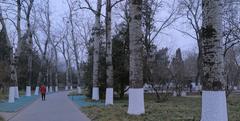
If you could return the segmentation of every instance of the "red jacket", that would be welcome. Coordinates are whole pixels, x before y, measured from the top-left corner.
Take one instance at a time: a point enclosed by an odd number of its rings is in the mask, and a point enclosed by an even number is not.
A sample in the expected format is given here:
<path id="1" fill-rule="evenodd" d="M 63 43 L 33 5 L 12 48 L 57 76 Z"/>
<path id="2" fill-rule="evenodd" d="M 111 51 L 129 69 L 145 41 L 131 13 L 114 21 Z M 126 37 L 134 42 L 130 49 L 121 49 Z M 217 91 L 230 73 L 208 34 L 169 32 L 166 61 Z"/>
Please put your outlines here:
<path id="1" fill-rule="evenodd" d="M 42 93 L 46 93 L 46 87 L 44 85 L 40 87 L 40 92 Z"/>

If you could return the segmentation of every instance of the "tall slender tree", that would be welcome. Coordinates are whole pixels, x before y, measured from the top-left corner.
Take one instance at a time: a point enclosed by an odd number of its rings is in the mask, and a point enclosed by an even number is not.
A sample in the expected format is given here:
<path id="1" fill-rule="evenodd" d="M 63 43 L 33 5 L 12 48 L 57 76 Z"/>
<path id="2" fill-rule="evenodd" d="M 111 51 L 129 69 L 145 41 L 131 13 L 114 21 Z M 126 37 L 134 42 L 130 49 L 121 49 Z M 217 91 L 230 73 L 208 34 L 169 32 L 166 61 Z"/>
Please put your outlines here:
<path id="1" fill-rule="evenodd" d="M 106 58 L 106 62 L 107 70 L 106 68 L 107 79 L 107 83 L 106 96 L 105 105 L 113 104 L 113 72 L 112 55 L 112 44 L 111 27 L 111 10 L 112 12 L 111 4 L 111 0 L 107 0 L 106 9 L 106 20 L 105 18 L 106 24 L 106 53 L 107 51 Z"/>
<path id="2" fill-rule="evenodd" d="M 113 72 L 112 55 L 112 8 L 117 4 L 120 2 L 124 1 L 122 0 L 118 0 L 116 1 L 112 4 L 111 0 L 106 0 L 106 15 L 105 19 L 106 29 L 106 64 L 107 68 L 106 69 L 107 81 L 106 98 L 105 105 L 113 104 L 113 82 L 114 84 L 113 76 Z"/>
<path id="3" fill-rule="evenodd" d="M 27 23 L 27 27 L 28 43 L 27 41 L 28 45 L 28 80 L 26 88 L 26 96 L 31 96 L 31 89 L 32 75 L 33 69 L 32 71 L 33 56 L 32 51 L 33 53 L 33 43 L 32 28 L 30 18 L 31 13 L 34 1 L 35 0 L 29 0 L 31 1 L 27 2 L 27 10 L 25 11 Z"/>
<path id="4" fill-rule="evenodd" d="M 97 10 L 95 12 L 95 24 L 93 29 L 94 41 L 94 45 L 93 62 L 93 81 L 92 98 L 94 100 L 99 100 L 99 86 L 98 88 L 99 84 L 97 83 L 99 83 L 98 79 L 99 75 L 98 77 L 99 69 L 99 57 L 100 45 L 101 33 L 100 28 L 101 30 L 101 12 L 102 4 L 102 0 L 98 0 L 97 3 Z"/>
<path id="5" fill-rule="evenodd" d="M 22 2 L 21 0 L 17 0 L 16 2 L 17 8 L 17 15 L 16 13 L 17 23 L 16 27 L 17 33 L 17 46 L 15 51 L 13 55 L 12 63 L 11 67 L 13 70 L 12 72 L 16 73 L 14 75 L 16 76 L 12 76 L 16 79 L 14 79 L 15 81 L 15 94 L 14 92 L 15 98 L 19 98 L 18 83 L 17 68 L 17 66 L 20 54 L 22 50 L 21 51 L 22 44 L 24 39 L 26 39 L 26 35 L 24 38 L 22 37 L 21 22 L 21 16 L 22 6 Z"/>
<path id="6" fill-rule="evenodd" d="M 47 37 L 47 41 L 51 42 L 52 40 L 51 33 L 52 35 L 51 28 L 52 24 L 51 20 L 51 16 L 50 13 L 51 15 L 50 11 L 51 13 L 50 8 L 50 1 L 48 0 L 46 2 L 46 22 L 47 28 L 46 33 Z M 49 81 L 47 81 L 47 85 L 50 91 L 52 91 L 52 82 L 49 83 Z M 49 74 L 48 72 L 50 71 L 48 67 L 47 66 L 47 71 L 48 71 L 46 75 L 47 75 L 46 80 L 50 79 L 48 78 Z M 51 63 L 51 60 L 48 60 L 49 63 Z M 51 55 L 50 53 L 49 55 Z M 52 81 L 51 79 L 50 81 Z"/>
<path id="7" fill-rule="evenodd" d="M 202 105 L 202 121 L 227 121 L 228 119 L 227 113 L 226 96 L 225 92 L 223 87 L 225 83 L 224 72 L 224 59 L 223 55 L 222 28 L 223 0 L 203 0 L 202 9 L 203 7 L 203 13 L 202 36 L 202 47 L 203 45 L 202 54 L 202 65 L 203 73 L 201 78 L 203 82 Z"/>
<path id="8" fill-rule="evenodd" d="M 129 93 L 129 97 L 128 114 L 139 115 L 145 113 L 144 103 L 144 99 L 143 80 L 143 45 L 142 41 L 143 37 L 142 28 L 142 0 L 130 0 L 130 23 L 129 27 L 130 51 L 130 69 L 129 76 L 130 86 Z"/>
<path id="9" fill-rule="evenodd" d="M 75 9 L 74 2 L 70 0 L 66 1 L 68 2 L 69 14 L 69 22 L 71 27 L 70 30 L 70 34 L 73 46 L 73 53 L 75 57 L 75 61 L 77 68 L 77 89 L 78 93 L 82 93 L 81 88 L 80 81 L 81 83 L 81 71 L 80 64 L 79 60 L 80 60 L 78 49 L 79 48 L 78 44 L 77 40 L 78 41 L 76 37 L 75 36 L 75 27 L 73 18 L 74 16 L 74 11 Z M 68 89 L 68 87 L 65 87 L 65 89 Z"/>
<path id="10" fill-rule="evenodd" d="M 47 78 L 47 70 L 46 66 L 48 62 L 47 57 L 48 50 L 50 42 L 50 38 L 49 40 L 50 35 L 49 32 L 51 27 L 50 20 L 50 9 L 48 9 L 49 0 L 48 0 L 42 5 L 43 6 L 39 5 L 41 11 L 40 11 L 37 13 L 35 13 L 35 16 L 40 16 L 40 21 L 36 21 L 38 25 L 39 24 L 40 25 L 39 28 L 41 28 L 45 35 L 47 36 L 46 39 L 42 40 L 41 40 L 40 36 L 42 35 L 38 35 L 38 34 L 37 30 L 34 30 L 34 32 L 33 36 L 36 44 L 41 54 L 41 60 L 40 62 L 41 68 L 38 74 L 37 87 L 35 89 L 35 95 L 38 95 L 39 91 L 39 85 L 45 83 L 47 86 L 46 76 Z M 43 44 L 43 45 L 41 44 L 42 42 Z"/>

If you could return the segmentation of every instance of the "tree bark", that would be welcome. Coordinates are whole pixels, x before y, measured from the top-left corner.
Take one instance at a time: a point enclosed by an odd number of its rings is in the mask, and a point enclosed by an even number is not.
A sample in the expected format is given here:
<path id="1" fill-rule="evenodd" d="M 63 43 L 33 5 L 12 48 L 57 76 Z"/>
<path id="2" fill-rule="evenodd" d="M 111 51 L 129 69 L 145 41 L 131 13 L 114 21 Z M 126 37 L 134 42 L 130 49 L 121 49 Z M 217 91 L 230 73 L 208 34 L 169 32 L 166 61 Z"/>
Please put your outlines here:
<path id="1" fill-rule="evenodd" d="M 77 86 L 80 90 L 81 75 L 81 71 L 80 73 L 81 70 L 79 61 L 80 59 L 79 60 L 78 50 L 77 41 L 75 37 L 75 34 L 73 20 L 73 11 L 71 6 L 70 3 L 68 3 L 70 11 L 69 9 L 69 19 L 71 27 L 71 38 L 73 42 L 73 50 L 75 58 L 75 62 L 77 67 Z"/>
<path id="2" fill-rule="evenodd" d="M 31 12 L 33 5 L 34 0 L 30 0 L 30 5 L 29 3 L 28 9 L 26 14 L 27 18 L 26 16 L 27 23 L 27 27 L 28 43 L 28 84 L 27 82 L 28 86 L 31 86 L 32 76 L 32 64 L 33 58 L 32 60 L 33 56 L 32 58 L 33 54 L 32 56 L 33 47 L 33 44 L 32 31 L 30 19 Z"/>
<path id="3" fill-rule="evenodd" d="M 203 3 L 203 16 L 202 37 L 202 48 L 203 46 L 202 53 L 202 65 L 203 75 L 202 79 L 203 83 L 203 90 L 215 91 L 219 90 L 223 90 L 223 85 L 225 84 L 224 73 L 224 62 L 223 51 L 223 47 L 222 36 L 223 38 L 222 31 L 222 13 L 223 4 L 222 0 L 213 1 L 209 0 L 204 0 Z"/>
<path id="4" fill-rule="evenodd" d="M 112 31 L 111 26 L 112 28 L 111 24 L 112 20 L 111 22 L 111 0 L 107 0 L 106 15 L 106 49 L 107 53 L 106 56 L 107 74 L 106 72 L 107 76 L 107 84 L 108 88 L 112 88 L 113 86 L 113 72 L 112 57 L 112 38 L 111 33 Z"/>
<path id="5" fill-rule="evenodd" d="M 202 117 L 201 121 L 228 121 L 226 97 L 225 91 L 223 89 L 225 83 L 224 72 L 224 66 L 223 47 L 222 36 L 223 38 L 222 31 L 222 24 L 223 4 L 223 0 L 203 0 L 203 14 L 202 37 L 202 47 L 203 45 L 202 54 L 202 66 L 203 74 L 202 82 L 203 80 L 202 102 L 202 114 L 201 112 Z"/>
<path id="6" fill-rule="evenodd" d="M 141 26 L 141 17 L 142 19 L 141 10 L 142 0 L 131 0 L 130 7 L 130 32 L 129 30 L 130 36 L 130 78 L 129 76 L 130 82 L 130 87 L 133 88 L 142 88 L 143 86 L 143 49 L 143 45 L 142 41 L 143 37 Z"/>
<path id="7" fill-rule="evenodd" d="M 130 86 L 129 93 L 129 97 L 128 114 L 136 115 L 140 115 L 144 113 L 145 112 L 144 103 L 144 99 L 143 80 L 143 45 L 142 41 L 143 37 L 142 30 L 142 0 L 130 0 L 130 18 L 129 39 L 130 41 L 129 45 L 130 51 L 130 65 L 129 80 Z"/>
<path id="8" fill-rule="evenodd" d="M 98 87 L 98 82 L 99 66 L 98 68 L 99 64 L 99 59 L 100 43 L 101 35 L 100 28 L 101 24 L 100 26 L 101 9 L 102 0 L 98 0 L 97 5 L 97 10 L 95 14 L 95 24 L 93 29 L 94 39 L 94 47 L 93 62 L 93 87 Z"/>
<path id="9" fill-rule="evenodd" d="M 17 2 L 17 26 L 16 30 L 17 28 L 17 47 L 14 54 L 13 53 L 12 65 L 11 63 L 12 73 L 11 71 L 12 75 L 11 78 L 15 81 L 14 85 L 13 83 L 12 86 L 16 86 L 18 85 L 17 70 L 18 59 L 21 52 L 21 46 L 22 42 L 21 35 L 21 0 L 17 0 L 16 2 Z"/>
<path id="10" fill-rule="evenodd" d="M 105 20 L 106 24 L 106 67 L 107 65 L 106 70 L 107 80 L 106 78 L 107 83 L 106 96 L 105 105 L 112 105 L 113 103 L 113 73 L 112 55 L 112 38 L 111 33 L 112 35 L 112 28 L 111 30 L 112 24 L 111 26 L 112 22 L 111 19 L 112 15 L 111 17 L 112 5 L 111 0 L 107 0 L 106 9 L 106 16 Z"/>

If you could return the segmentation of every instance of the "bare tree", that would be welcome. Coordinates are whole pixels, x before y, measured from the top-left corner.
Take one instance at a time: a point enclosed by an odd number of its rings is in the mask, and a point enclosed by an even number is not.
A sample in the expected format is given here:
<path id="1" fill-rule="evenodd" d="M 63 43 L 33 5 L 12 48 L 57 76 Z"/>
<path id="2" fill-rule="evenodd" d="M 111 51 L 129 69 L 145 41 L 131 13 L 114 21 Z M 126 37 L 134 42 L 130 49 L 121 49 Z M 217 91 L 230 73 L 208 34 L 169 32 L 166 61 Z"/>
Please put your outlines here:
<path id="1" fill-rule="evenodd" d="M 49 32 L 50 32 L 51 25 L 50 20 L 50 10 L 48 9 L 49 7 L 49 0 L 47 0 L 46 3 L 42 4 L 43 5 L 38 5 L 38 11 L 37 11 L 33 14 L 37 14 L 34 16 L 39 16 L 39 18 L 35 21 L 38 26 L 39 30 L 35 29 L 33 34 L 34 40 L 37 46 L 41 56 L 41 67 L 40 71 L 41 70 L 38 75 L 37 85 L 40 85 L 40 83 L 46 83 L 47 85 L 47 70 L 46 66 L 48 62 L 47 57 L 47 52 L 49 48 L 50 40 L 51 36 Z M 37 86 L 35 90 L 35 95 L 38 95 L 39 86 Z M 43 35 L 44 33 L 46 37 L 46 39 L 43 39 L 39 37 L 42 35 Z M 43 32 L 40 36 L 39 34 L 38 36 L 38 31 Z"/>
<path id="2" fill-rule="evenodd" d="M 93 35 L 94 42 L 93 44 L 94 48 L 93 57 L 93 81 L 92 98 L 94 100 L 99 100 L 99 83 L 98 79 L 99 75 L 98 76 L 99 70 L 99 53 L 100 49 L 101 33 L 101 16 L 103 16 L 101 12 L 102 6 L 102 0 L 97 0 L 97 7 L 96 11 L 91 5 L 88 0 L 84 0 L 87 5 L 87 7 L 81 6 L 80 5 L 80 9 L 87 9 L 94 13 L 95 17 L 95 23 L 92 31 Z"/>
<path id="3" fill-rule="evenodd" d="M 17 46 L 14 54 L 13 55 L 12 65 L 11 65 L 14 71 L 13 72 L 15 76 L 14 75 L 15 80 L 14 78 L 15 82 L 15 98 L 19 98 L 18 85 L 17 67 L 18 62 L 20 54 L 22 50 L 21 49 L 23 41 L 24 40 L 26 39 L 26 36 L 22 37 L 21 28 L 21 16 L 22 6 L 22 2 L 21 0 L 17 0 L 16 2 L 17 6 L 17 12 L 16 16 L 17 20 L 16 24 L 17 23 L 16 27 L 17 33 Z"/>
<path id="4" fill-rule="evenodd" d="M 32 74 L 32 68 L 33 54 L 32 56 L 33 48 L 33 40 L 32 29 L 33 29 L 31 25 L 30 16 L 31 18 L 31 13 L 33 6 L 34 0 L 29 0 L 31 1 L 24 1 L 26 5 L 26 8 L 24 5 L 24 12 L 26 16 L 27 25 L 27 29 L 26 33 L 28 37 L 27 40 L 28 40 L 27 42 L 28 46 L 26 47 L 28 47 L 27 52 L 28 50 L 27 54 L 28 52 L 28 80 L 26 88 L 26 96 L 31 96 L 31 90 Z"/>
<path id="5" fill-rule="evenodd" d="M 225 65 L 226 81 L 226 92 L 227 98 L 234 90 L 238 89 L 236 88 L 239 82 L 239 75 L 240 71 L 239 64 L 237 57 L 238 49 L 232 48 L 231 49 L 230 48 L 226 54 L 225 59 Z"/>
<path id="6" fill-rule="evenodd" d="M 112 55 L 112 24 L 112 9 L 115 5 L 123 0 L 116 1 L 112 4 L 111 0 L 107 0 L 106 3 L 106 16 L 105 20 L 106 28 L 106 62 L 107 70 L 106 68 L 107 79 L 107 83 L 106 96 L 105 105 L 113 104 L 113 73 Z"/>
<path id="7" fill-rule="evenodd" d="M 238 17 L 239 15 L 239 8 L 233 6 L 239 6 L 240 2 L 235 0 L 224 0 L 224 6 L 223 27 L 224 45 L 224 56 L 226 56 L 227 52 L 232 48 L 240 44 L 240 38 L 239 34 L 240 30 L 240 26 L 239 22 L 240 22 Z"/>
<path id="8" fill-rule="evenodd" d="M 70 71 L 71 71 L 70 67 L 71 69 L 70 62 L 71 61 L 69 57 L 68 59 L 69 55 L 69 51 L 70 47 L 69 48 L 69 43 L 67 42 L 62 41 L 61 43 L 61 47 L 59 47 L 64 58 L 66 65 L 66 80 L 65 84 L 66 84 L 65 90 L 68 90 L 68 86 L 72 86 L 70 84 L 70 73 L 71 75 Z"/>
<path id="9" fill-rule="evenodd" d="M 59 43 L 59 41 L 56 41 L 56 38 L 52 38 L 50 44 L 51 42 L 52 50 L 53 52 L 52 57 L 54 57 L 53 61 L 54 59 L 54 63 L 52 63 L 54 66 L 54 72 L 55 86 L 55 91 L 58 91 L 58 54 L 57 47 Z"/>
<path id="10" fill-rule="evenodd" d="M 68 1 L 69 15 L 69 21 L 71 28 L 70 32 L 71 36 L 72 44 L 73 48 L 72 49 L 75 57 L 75 61 L 77 69 L 77 83 L 78 83 L 77 87 L 78 93 L 82 93 L 80 85 L 81 79 L 81 71 L 79 59 L 80 60 L 78 49 L 79 48 L 78 44 L 79 45 L 77 42 L 77 38 L 75 36 L 75 27 L 73 19 L 74 13 L 74 12 L 76 8 L 74 5 L 74 2 L 68 0 L 67 3 Z"/>
<path id="11" fill-rule="evenodd" d="M 177 30 L 197 41 L 198 49 L 198 54 L 197 65 L 198 69 L 195 80 L 197 85 L 199 86 L 201 85 L 198 85 L 200 80 L 201 80 L 200 78 L 201 76 L 200 75 L 202 70 L 201 66 L 202 56 L 202 49 L 201 32 L 201 31 L 202 11 L 201 13 L 202 9 L 201 4 L 202 4 L 202 0 L 181 0 L 179 5 L 180 5 L 183 11 L 182 12 L 182 16 L 184 16 L 186 17 L 188 22 L 193 30 L 194 30 L 194 34 L 192 35 L 191 33 L 178 29 Z"/>
<path id="12" fill-rule="evenodd" d="M 68 24 L 66 24 L 66 28 L 65 29 L 60 35 L 62 35 L 62 38 L 61 36 L 59 42 L 61 43 L 58 46 L 58 47 L 64 58 L 66 65 L 66 75 L 65 90 L 69 90 L 68 89 L 69 86 L 71 90 L 72 88 L 72 81 L 71 74 L 72 76 L 71 61 L 72 59 L 70 53 L 70 45 L 68 37 Z"/>

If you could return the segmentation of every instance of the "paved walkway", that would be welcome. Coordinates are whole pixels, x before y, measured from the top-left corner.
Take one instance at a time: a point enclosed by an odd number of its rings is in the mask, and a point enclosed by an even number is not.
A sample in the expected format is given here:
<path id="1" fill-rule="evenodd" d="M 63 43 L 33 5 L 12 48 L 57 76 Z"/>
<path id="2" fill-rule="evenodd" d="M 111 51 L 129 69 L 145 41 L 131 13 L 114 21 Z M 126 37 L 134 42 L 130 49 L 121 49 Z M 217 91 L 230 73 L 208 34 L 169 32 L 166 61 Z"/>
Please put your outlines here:
<path id="1" fill-rule="evenodd" d="M 56 93 L 49 95 L 46 96 L 46 101 L 41 101 L 40 97 L 36 102 L 35 102 L 18 113 L 12 118 L 9 120 L 7 121 L 90 121 L 76 106 L 69 100 L 67 96 L 68 92 L 60 92 Z"/>

